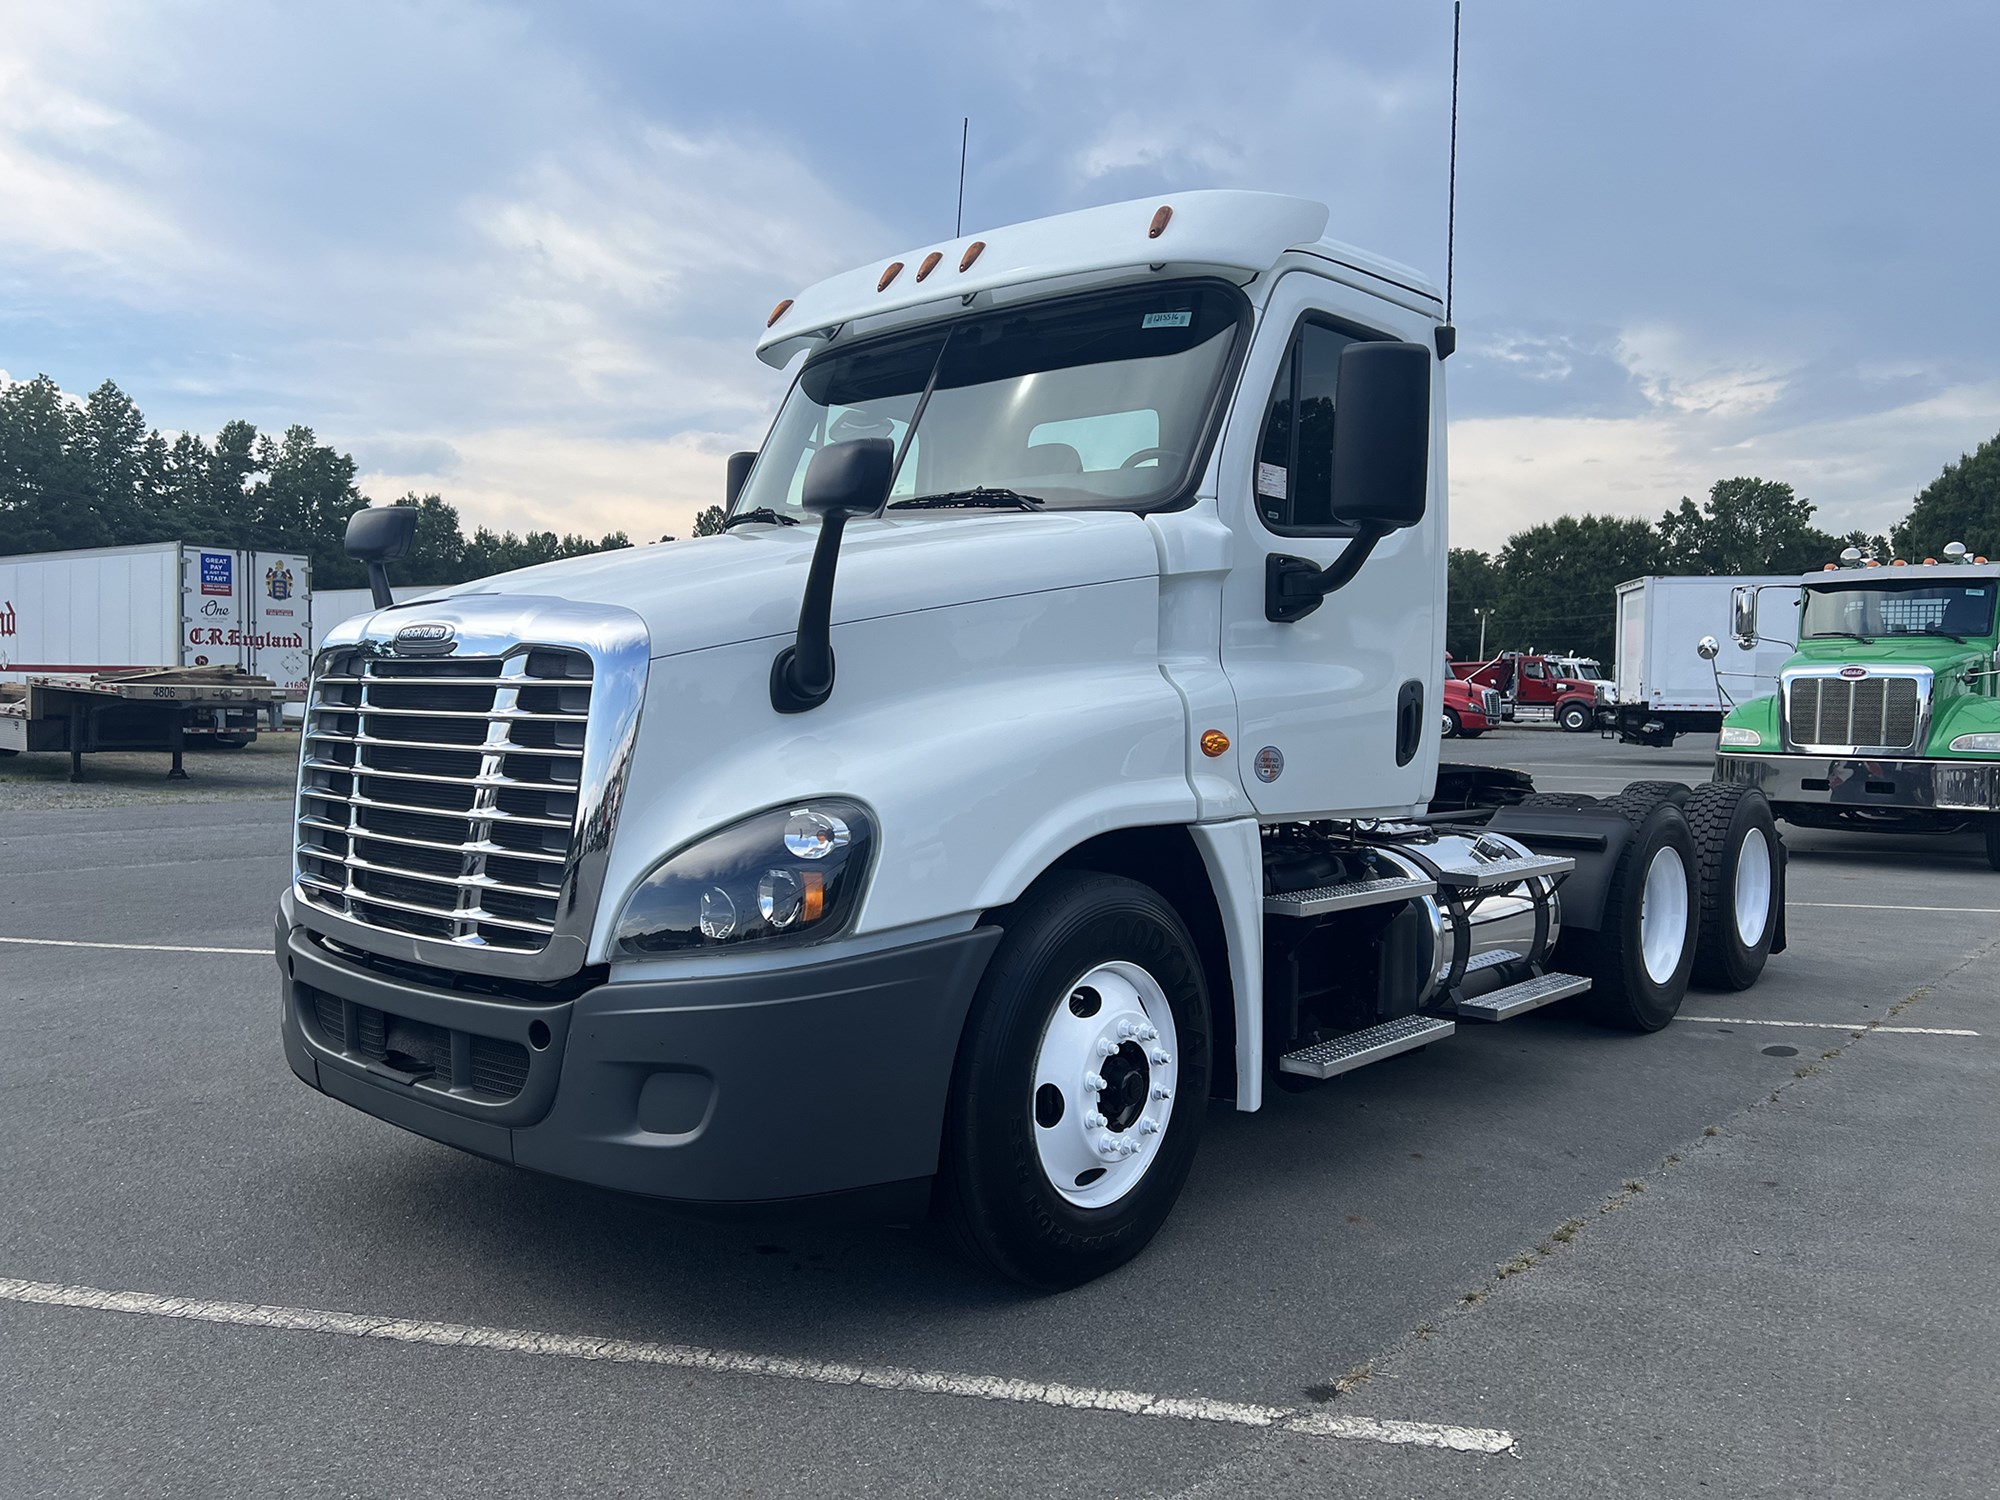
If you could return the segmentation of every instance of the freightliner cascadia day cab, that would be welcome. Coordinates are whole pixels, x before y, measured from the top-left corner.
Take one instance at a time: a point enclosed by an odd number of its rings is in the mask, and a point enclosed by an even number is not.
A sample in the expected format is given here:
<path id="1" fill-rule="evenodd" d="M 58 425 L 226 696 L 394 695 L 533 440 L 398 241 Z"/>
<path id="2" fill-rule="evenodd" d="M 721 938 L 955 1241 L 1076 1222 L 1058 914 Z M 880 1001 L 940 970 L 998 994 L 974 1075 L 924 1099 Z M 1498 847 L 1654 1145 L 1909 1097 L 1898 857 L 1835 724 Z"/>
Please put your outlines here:
<path id="1" fill-rule="evenodd" d="M 1796 583 L 1737 589 L 1732 631 L 1745 652 L 1762 645 L 1759 605 L 1769 634 L 1798 645 L 1778 670 L 1778 692 L 1740 705 L 1723 721 L 1715 780 L 1762 790 L 1778 817 L 1801 826 L 1909 833 L 1982 832 L 1990 867 L 2000 871 L 2000 621 L 1996 621 L 2000 567 L 1953 542 L 1940 561 L 1883 567 L 1862 562 L 1857 551 Z"/>
<path id="2" fill-rule="evenodd" d="M 1454 335 L 1418 274 L 1324 238 L 1325 205 L 1249 192 L 1199 192 L 1060 215 L 912 251 L 827 280 L 775 308 L 758 352 L 774 367 L 805 357 L 759 453 L 732 459 L 729 528 L 719 536 L 544 565 L 346 622 L 316 657 L 297 804 L 296 875 L 277 922 L 285 1053 L 305 1082 L 384 1121 L 499 1161 L 691 1205 L 747 1205 L 871 1191 L 900 1214 L 922 1195 L 978 1262 L 1035 1287 L 1073 1285 L 1136 1254 L 1181 1192 L 1211 1099 L 1255 1112 L 1270 1088 L 1311 1082 L 1572 996 L 1617 1028 L 1666 1026 L 1691 979 L 1747 986 L 1782 942 L 1783 850 L 1754 790 L 1639 784 L 1613 800 L 1535 796 L 1520 773 L 1439 766 L 1446 565 L 1444 362 Z M 379 508 L 357 516 L 349 545 L 376 566 L 397 555 L 396 516 Z"/>

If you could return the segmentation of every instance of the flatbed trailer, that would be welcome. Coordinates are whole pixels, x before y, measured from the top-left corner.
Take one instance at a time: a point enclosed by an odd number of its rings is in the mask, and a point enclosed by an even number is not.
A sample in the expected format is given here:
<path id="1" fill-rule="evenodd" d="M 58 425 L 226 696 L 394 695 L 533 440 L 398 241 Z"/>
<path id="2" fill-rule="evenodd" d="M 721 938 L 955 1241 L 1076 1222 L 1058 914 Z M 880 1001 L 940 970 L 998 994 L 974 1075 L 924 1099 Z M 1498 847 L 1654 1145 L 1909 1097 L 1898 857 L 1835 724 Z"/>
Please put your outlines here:
<path id="1" fill-rule="evenodd" d="M 0 684 L 0 756 L 26 752 L 68 752 L 72 759 L 71 781 L 84 781 L 82 758 L 86 753 L 113 751 L 160 751 L 171 755 L 169 779 L 186 779 L 182 753 L 190 740 L 237 746 L 252 742 L 268 705 L 283 702 L 287 691 L 267 678 L 228 669 L 161 668 L 84 676 L 34 676 L 20 683 Z"/>

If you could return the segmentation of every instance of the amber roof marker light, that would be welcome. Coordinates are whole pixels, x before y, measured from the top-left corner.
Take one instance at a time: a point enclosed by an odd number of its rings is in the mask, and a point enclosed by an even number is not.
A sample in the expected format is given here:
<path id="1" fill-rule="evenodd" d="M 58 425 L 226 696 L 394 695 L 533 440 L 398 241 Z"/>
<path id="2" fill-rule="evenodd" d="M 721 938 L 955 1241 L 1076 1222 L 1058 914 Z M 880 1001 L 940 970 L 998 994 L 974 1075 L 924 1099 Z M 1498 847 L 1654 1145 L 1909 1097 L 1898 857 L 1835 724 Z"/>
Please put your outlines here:
<path id="1" fill-rule="evenodd" d="M 787 298 L 779 302 L 773 309 L 767 320 L 767 328 L 773 326 L 794 304 L 794 299 Z"/>
<path id="2" fill-rule="evenodd" d="M 1165 231 L 1173 215 L 1172 206 L 1163 204 L 1154 212 L 1148 232 L 1148 239 L 1158 239 Z"/>
<path id="3" fill-rule="evenodd" d="M 986 247 L 985 242 L 975 240 L 966 249 L 959 263 L 958 269 L 961 273 L 969 269 Z"/>
<path id="4" fill-rule="evenodd" d="M 922 282 L 934 270 L 942 258 L 942 252 L 932 251 L 925 257 L 916 274 L 915 281 Z"/>
<path id="5" fill-rule="evenodd" d="M 904 267 L 904 262 L 896 261 L 889 264 L 882 273 L 877 286 L 878 293 L 885 290 L 895 279 Z"/>

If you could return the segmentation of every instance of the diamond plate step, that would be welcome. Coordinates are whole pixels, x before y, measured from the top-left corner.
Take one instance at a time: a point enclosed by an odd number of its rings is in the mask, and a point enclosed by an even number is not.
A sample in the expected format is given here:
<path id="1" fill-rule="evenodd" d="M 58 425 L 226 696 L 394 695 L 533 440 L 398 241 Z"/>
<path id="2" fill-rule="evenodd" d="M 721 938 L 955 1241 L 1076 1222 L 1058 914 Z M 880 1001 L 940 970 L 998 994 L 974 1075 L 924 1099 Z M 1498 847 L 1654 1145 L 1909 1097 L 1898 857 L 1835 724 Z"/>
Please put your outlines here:
<path id="1" fill-rule="evenodd" d="M 1427 878 L 1396 876 L 1344 882 L 1268 896 L 1263 900 L 1266 914 L 1296 917 L 1308 917 L 1435 894 L 1437 883 Z"/>
<path id="2" fill-rule="evenodd" d="M 1469 975 L 1508 963 L 1522 961 L 1526 956 L 1510 949 L 1497 948 L 1487 950 L 1475 955 L 1467 962 L 1464 972 Z"/>
<path id="3" fill-rule="evenodd" d="M 1439 884 L 1455 888 L 1481 890 L 1516 883 L 1532 877 L 1550 877 L 1575 870 L 1575 859 L 1565 856 L 1530 855 L 1489 861 L 1468 867 L 1439 867 Z"/>
<path id="4" fill-rule="evenodd" d="M 1565 998 L 1588 991 L 1593 983 L 1588 977 L 1550 972 L 1457 1004 L 1457 1013 L 1466 1018 L 1489 1021 L 1502 1021 Z"/>
<path id="5" fill-rule="evenodd" d="M 1453 1021 L 1425 1016 L 1411 1016 L 1381 1023 L 1294 1051 L 1279 1058 L 1279 1069 L 1284 1072 L 1325 1079 L 1450 1036 L 1456 1028 Z"/>

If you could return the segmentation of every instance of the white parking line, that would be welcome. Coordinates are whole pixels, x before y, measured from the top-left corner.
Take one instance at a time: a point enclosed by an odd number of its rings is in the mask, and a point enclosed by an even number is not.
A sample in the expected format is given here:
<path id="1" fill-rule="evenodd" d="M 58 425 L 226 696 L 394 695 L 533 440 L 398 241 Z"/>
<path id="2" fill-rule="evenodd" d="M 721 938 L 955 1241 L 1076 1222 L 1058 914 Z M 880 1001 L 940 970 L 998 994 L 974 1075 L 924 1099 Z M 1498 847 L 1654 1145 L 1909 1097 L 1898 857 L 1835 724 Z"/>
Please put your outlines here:
<path id="1" fill-rule="evenodd" d="M 1929 912 L 1955 914 L 1987 914 L 2000 915 L 2000 908 L 1972 908 L 1894 904 L 1812 902 L 1792 900 L 1788 898 L 1786 904 L 1788 909 L 1800 908 L 1910 912 Z"/>
<path id="2" fill-rule="evenodd" d="M 843 1386 L 1268 1429 L 1294 1435 L 1494 1455 L 1514 1449 L 1514 1436 L 1502 1430 L 1336 1415 L 1305 1410 L 1005 1378 L 854 1365 L 708 1349 L 696 1346 L 557 1334 L 284 1307 L 209 1301 L 0 1278 L 0 1301 L 145 1315 L 219 1324 L 603 1362 L 637 1364 Z"/>
<path id="3" fill-rule="evenodd" d="M 1829 1023 L 1791 1020 L 1735 1018 L 1687 1015 L 1678 1017 L 1680 1021 L 1718 1024 L 1865 1031 L 1876 1033 L 1968 1037 L 1978 1037 L 1983 1034 L 1975 1030 L 1964 1029 L 1874 1025 L 1868 1022 Z"/>
<path id="4" fill-rule="evenodd" d="M 267 948 L 246 948 L 148 944 L 42 939 L 18 937 L 0 937 L 0 944 L 135 951 L 248 955 L 270 957 L 272 950 Z"/>

